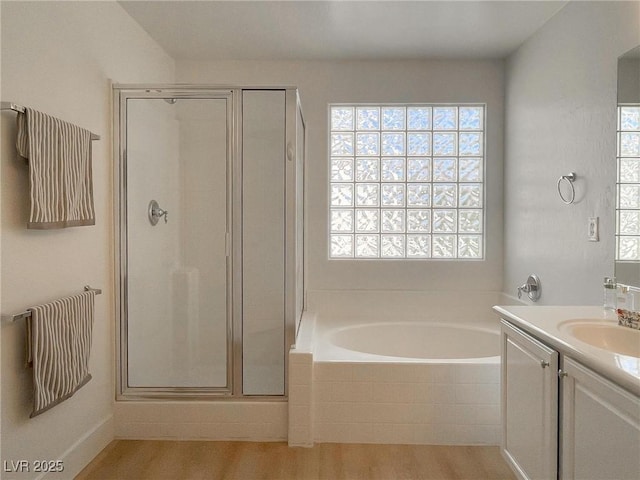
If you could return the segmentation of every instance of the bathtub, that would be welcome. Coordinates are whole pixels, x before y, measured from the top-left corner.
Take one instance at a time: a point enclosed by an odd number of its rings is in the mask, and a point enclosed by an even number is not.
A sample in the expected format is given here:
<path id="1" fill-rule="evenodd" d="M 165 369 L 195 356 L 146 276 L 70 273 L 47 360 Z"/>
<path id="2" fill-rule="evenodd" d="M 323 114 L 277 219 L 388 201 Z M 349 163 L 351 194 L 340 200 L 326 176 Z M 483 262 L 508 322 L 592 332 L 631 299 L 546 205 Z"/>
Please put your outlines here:
<path id="1" fill-rule="evenodd" d="M 485 319 L 464 322 L 456 319 L 432 320 L 426 316 L 407 319 L 369 318 L 348 318 L 317 314 L 304 317 L 300 338 L 308 344 L 290 358 L 290 445 L 308 445 L 318 442 L 451 445 L 500 445 L 500 338 L 497 320 Z"/>
<path id="2" fill-rule="evenodd" d="M 348 326 L 318 330 L 314 357 L 316 361 L 392 362 L 429 363 L 495 363 L 499 361 L 500 347 L 499 329 L 487 327 L 480 327 L 470 324 L 432 322 L 423 320 L 408 322 L 398 321 L 394 322 L 382 321 L 359 322 Z"/>

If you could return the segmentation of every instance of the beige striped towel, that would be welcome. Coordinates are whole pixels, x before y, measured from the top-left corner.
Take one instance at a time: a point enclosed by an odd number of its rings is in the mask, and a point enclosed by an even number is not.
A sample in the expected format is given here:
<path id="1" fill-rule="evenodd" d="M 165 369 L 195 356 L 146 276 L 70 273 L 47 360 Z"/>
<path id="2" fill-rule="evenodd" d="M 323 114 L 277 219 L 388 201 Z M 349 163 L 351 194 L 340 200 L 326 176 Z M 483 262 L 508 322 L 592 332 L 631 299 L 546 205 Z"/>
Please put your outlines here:
<path id="1" fill-rule="evenodd" d="M 60 299 L 50 303 L 30 308 L 31 316 L 29 320 L 27 333 L 33 371 L 34 395 L 34 405 L 31 417 L 38 415 L 67 399 L 91 379 L 88 369 L 92 337 L 92 330 L 94 315 L 95 291 L 88 291 L 80 294 Z"/>
<path id="2" fill-rule="evenodd" d="M 30 108 L 26 108 L 24 113 L 18 113 L 17 151 L 20 155 L 29 160 L 31 208 L 28 229 L 51 229 L 95 224 L 91 155 L 91 132 Z"/>

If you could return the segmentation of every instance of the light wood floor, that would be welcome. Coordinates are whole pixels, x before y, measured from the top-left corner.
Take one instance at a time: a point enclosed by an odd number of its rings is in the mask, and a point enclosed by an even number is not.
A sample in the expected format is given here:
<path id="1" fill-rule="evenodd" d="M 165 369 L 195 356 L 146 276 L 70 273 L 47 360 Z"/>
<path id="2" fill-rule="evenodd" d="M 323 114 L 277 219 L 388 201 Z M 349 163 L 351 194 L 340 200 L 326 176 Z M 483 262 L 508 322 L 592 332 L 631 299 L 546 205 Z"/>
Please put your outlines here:
<path id="1" fill-rule="evenodd" d="M 311 448 L 290 448 L 284 443 L 216 442 L 194 441 L 132 441 L 116 440 L 109 445 L 77 476 L 75 480 L 158 480 L 162 479 L 181 480 L 259 480 L 320 480 L 391 480 L 410 479 L 433 480 L 515 480 L 514 476 L 502 458 L 497 447 L 470 447 L 402 445 L 342 444 L 318 444 Z"/>

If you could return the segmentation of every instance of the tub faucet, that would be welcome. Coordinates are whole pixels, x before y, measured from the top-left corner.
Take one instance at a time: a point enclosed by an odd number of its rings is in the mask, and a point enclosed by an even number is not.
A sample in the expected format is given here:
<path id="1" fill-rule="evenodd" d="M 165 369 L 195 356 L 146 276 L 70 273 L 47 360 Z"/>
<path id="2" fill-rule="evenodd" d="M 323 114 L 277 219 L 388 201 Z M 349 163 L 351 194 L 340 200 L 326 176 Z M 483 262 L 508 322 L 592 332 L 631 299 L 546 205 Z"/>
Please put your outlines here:
<path id="1" fill-rule="evenodd" d="M 521 297 L 523 292 L 527 294 L 530 299 L 535 302 L 540 298 L 541 294 L 541 286 L 539 278 L 535 274 L 531 274 L 528 278 L 526 283 L 517 288 L 518 296 L 519 300 Z"/>

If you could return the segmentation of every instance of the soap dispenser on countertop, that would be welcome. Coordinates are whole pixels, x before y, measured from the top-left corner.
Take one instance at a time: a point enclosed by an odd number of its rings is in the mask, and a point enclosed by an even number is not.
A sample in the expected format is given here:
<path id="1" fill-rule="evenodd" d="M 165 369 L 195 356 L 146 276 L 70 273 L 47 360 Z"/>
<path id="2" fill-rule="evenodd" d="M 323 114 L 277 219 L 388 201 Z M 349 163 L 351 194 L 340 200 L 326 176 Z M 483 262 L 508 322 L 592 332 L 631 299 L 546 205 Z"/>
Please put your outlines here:
<path id="1" fill-rule="evenodd" d="M 635 310 L 634 300 L 634 296 L 631 291 L 629 286 L 621 284 L 617 284 L 616 294 L 616 308 L 631 311 Z"/>
<path id="2" fill-rule="evenodd" d="M 633 312 L 638 310 L 638 294 L 637 290 L 630 286 L 624 286 L 625 294 L 625 306 L 619 308 L 624 308 L 629 311 Z"/>
<path id="3" fill-rule="evenodd" d="M 616 310 L 617 306 L 617 290 L 616 285 L 615 278 L 609 277 L 604 277 L 604 308 L 610 310 Z"/>

